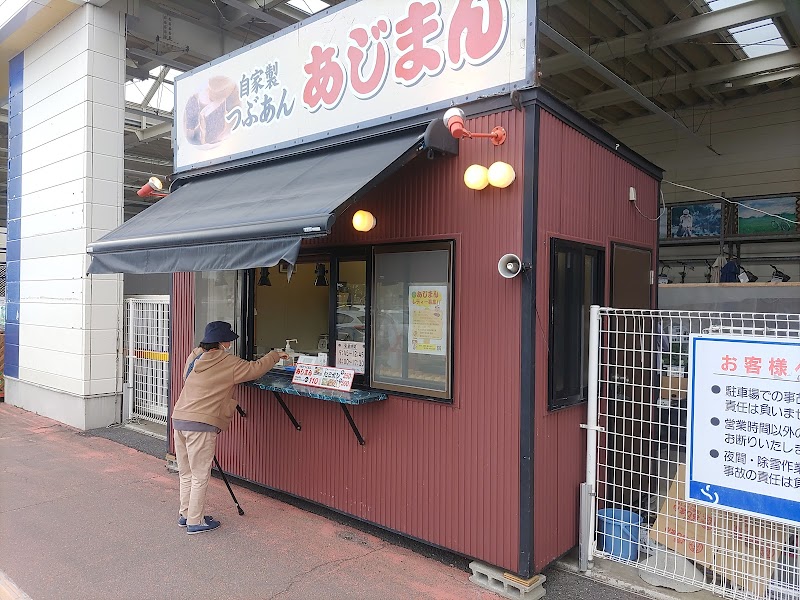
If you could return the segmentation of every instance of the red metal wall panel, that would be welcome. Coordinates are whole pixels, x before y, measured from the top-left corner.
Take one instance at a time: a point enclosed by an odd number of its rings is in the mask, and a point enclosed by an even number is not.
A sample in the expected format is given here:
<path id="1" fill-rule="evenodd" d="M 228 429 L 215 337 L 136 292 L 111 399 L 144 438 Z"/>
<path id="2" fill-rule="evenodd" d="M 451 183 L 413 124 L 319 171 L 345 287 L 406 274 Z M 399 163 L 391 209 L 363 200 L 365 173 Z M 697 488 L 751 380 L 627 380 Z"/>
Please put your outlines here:
<path id="1" fill-rule="evenodd" d="M 230 431 L 219 437 L 218 456 L 224 468 L 238 476 L 302 497 L 397 531 L 516 572 L 519 549 L 519 428 L 520 278 L 505 281 L 495 270 L 499 257 L 510 251 L 521 255 L 524 116 L 522 112 L 510 111 L 469 120 L 467 127 L 476 131 L 488 131 L 497 124 L 506 127 L 509 141 L 497 148 L 487 140 L 463 140 L 460 157 L 430 161 L 421 157 L 376 188 L 338 221 L 332 234 L 314 245 L 339 245 L 394 242 L 413 239 L 456 239 L 454 334 L 454 405 L 443 405 L 393 395 L 388 401 L 350 409 L 367 442 L 359 447 L 339 407 L 326 401 L 290 396 L 284 399 L 302 425 L 302 432 L 296 431 L 271 395 L 242 385 L 237 398 L 249 416 L 245 419 L 235 418 Z M 182 365 L 193 343 L 192 276 L 175 275 L 174 365 Z M 463 171 L 472 163 L 487 165 L 501 159 L 515 166 L 518 180 L 508 188 L 472 192 L 463 185 Z M 349 224 L 353 210 L 368 209 L 377 217 L 377 228 L 366 234 L 357 234 Z M 181 383 L 173 377 L 173 400 L 177 397 Z"/>
<path id="2" fill-rule="evenodd" d="M 652 249 L 655 258 L 658 232 L 656 223 L 646 220 L 629 201 L 629 187 L 636 187 L 639 208 L 646 215 L 655 217 L 658 213 L 658 181 L 542 109 L 539 127 L 539 146 L 536 303 L 537 333 L 535 343 L 536 366 L 534 424 L 534 563 L 537 571 L 577 544 L 579 486 L 585 479 L 585 432 L 578 426 L 586 420 L 586 404 L 552 412 L 548 412 L 548 365 L 549 325 L 550 241 L 554 237 L 576 240 L 605 248 L 606 272 L 606 304 L 609 296 L 611 245 L 615 241 Z"/>
<path id="3" fill-rule="evenodd" d="M 195 342 L 194 325 L 195 314 L 194 303 L 194 273 L 174 273 L 172 280 L 171 312 L 171 343 L 172 349 L 170 367 L 170 397 L 173 406 L 183 387 L 182 373 L 184 364 Z M 174 444 L 171 426 L 167 426 L 170 452 L 174 454 Z"/>

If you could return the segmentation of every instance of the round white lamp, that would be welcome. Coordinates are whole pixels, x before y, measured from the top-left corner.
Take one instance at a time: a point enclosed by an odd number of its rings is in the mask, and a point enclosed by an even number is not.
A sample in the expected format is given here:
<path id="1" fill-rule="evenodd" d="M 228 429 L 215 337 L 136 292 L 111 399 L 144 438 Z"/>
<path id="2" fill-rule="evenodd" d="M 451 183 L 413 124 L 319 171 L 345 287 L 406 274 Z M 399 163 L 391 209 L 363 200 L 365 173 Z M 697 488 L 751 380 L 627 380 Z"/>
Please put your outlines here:
<path id="1" fill-rule="evenodd" d="M 513 167 L 509 164 L 504 162 L 498 161 L 489 166 L 488 173 L 488 181 L 492 186 L 500 188 L 507 188 L 515 179 L 516 175 Z"/>
<path id="2" fill-rule="evenodd" d="M 464 174 L 464 182 L 467 187 L 473 190 L 483 190 L 489 183 L 489 173 L 487 168 L 481 165 L 474 164 L 467 168 Z"/>
<path id="3" fill-rule="evenodd" d="M 376 225 L 377 221 L 373 214 L 368 211 L 360 210 L 353 215 L 352 223 L 355 230 L 362 232 L 367 232 L 373 229 Z"/>

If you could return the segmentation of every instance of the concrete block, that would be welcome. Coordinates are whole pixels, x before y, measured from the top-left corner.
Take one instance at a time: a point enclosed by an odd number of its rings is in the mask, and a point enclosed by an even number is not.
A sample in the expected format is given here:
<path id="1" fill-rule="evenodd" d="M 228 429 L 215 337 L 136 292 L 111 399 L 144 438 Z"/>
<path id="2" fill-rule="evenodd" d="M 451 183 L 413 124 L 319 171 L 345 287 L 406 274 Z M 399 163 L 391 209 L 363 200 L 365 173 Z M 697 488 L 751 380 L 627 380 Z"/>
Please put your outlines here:
<path id="1" fill-rule="evenodd" d="M 474 560 L 469 566 L 473 574 L 469 579 L 477 585 L 511 600 L 538 600 L 544 597 L 546 592 L 543 586 L 546 580 L 546 576 L 538 575 L 528 580 L 523 580 L 500 569 Z"/>

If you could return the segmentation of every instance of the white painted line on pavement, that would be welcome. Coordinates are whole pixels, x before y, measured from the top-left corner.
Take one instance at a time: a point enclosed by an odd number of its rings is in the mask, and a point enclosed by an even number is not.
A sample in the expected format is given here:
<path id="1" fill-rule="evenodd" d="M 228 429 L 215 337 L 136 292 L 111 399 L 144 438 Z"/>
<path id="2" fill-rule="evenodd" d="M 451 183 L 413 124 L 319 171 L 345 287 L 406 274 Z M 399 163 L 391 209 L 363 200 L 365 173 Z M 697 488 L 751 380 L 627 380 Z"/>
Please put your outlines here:
<path id="1" fill-rule="evenodd" d="M 22 591 L 17 586 L 4 572 L 0 571 L 0 600 L 31 600 L 29 596 Z"/>

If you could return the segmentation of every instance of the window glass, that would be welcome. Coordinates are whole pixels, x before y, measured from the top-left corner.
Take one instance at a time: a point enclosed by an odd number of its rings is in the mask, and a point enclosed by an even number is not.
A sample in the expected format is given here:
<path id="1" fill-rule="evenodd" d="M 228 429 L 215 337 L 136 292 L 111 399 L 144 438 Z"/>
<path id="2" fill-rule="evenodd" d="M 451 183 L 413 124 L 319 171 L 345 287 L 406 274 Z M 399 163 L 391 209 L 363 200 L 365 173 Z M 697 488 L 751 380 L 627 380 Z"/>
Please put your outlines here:
<path id="1" fill-rule="evenodd" d="M 290 339 L 291 355 L 296 359 L 300 354 L 316 355 L 320 352 L 327 353 L 330 304 L 330 262 L 298 262 L 290 278 L 278 268 L 270 268 L 266 278 L 258 269 L 255 277 L 254 320 L 253 328 L 254 354 L 258 358 L 273 349 L 284 349 Z"/>
<path id="2" fill-rule="evenodd" d="M 452 352 L 451 335 L 451 308 L 452 304 L 451 273 L 451 244 L 431 244 L 375 249 L 372 313 L 372 363 L 371 378 L 373 387 L 444 398 L 450 398 L 450 368 Z"/>
<path id="3" fill-rule="evenodd" d="M 195 273 L 195 344 L 199 343 L 203 337 L 205 326 L 212 321 L 225 321 L 231 324 L 234 330 L 241 335 L 242 332 L 237 330 L 240 323 L 241 310 L 240 281 L 236 271 L 218 271 L 214 272 L 201 272 Z M 238 352 L 238 340 L 234 344 L 234 352 Z"/>
<path id="4" fill-rule="evenodd" d="M 586 400 L 588 384 L 588 360 L 589 316 L 591 304 L 602 304 L 603 294 L 602 271 L 602 252 L 597 249 L 579 244 L 554 240 L 552 246 L 551 297 L 550 409 L 555 409 L 571 405 Z"/>
<path id="5" fill-rule="evenodd" d="M 366 358 L 367 324 L 367 264 L 365 260 L 340 260 L 338 264 L 336 330 L 335 360 L 334 365 L 340 368 L 349 368 L 360 374 L 365 374 Z"/>

